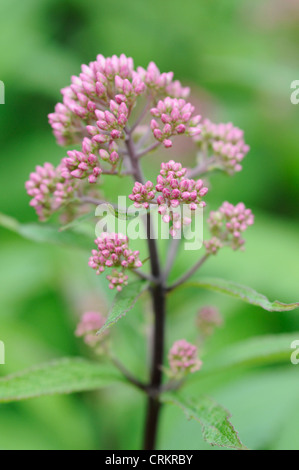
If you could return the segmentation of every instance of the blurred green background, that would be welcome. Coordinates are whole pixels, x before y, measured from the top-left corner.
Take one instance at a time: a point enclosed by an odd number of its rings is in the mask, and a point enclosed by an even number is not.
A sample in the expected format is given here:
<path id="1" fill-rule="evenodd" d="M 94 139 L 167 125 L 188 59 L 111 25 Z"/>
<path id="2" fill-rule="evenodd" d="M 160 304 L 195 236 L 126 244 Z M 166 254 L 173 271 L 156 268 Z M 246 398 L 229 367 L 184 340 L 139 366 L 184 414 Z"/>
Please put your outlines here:
<path id="1" fill-rule="evenodd" d="M 93 60 L 99 52 L 106 56 L 123 53 L 133 57 L 137 65 L 145 66 L 153 59 L 163 71 L 173 70 L 178 79 L 191 86 L 198 111 L 216 121 L 231 121 L 243 129 L 252 150 L 244 162 L 244 171 L 233 178 L 217 175 L 212 178 L 208 204 L 214 210 L 224 199 L 234 203 L 243 200 L 256 214 L 256 225 L 248 231 L 246 253 L 223 252 L 204 267 L 204 274 L 222 277 L 250 285 L 270 298 L 288 302 L 299 301 L 298 277 L 299 245 L 298 241 L 299 167 L 299 107 L 290 103 L 290 83 L 298 78 L 299 1 L 281 0 L 171 0 L 145 2 L 133 0 L 108 2 L 85 0 L 2 0 L 0 8 L 0 78 L 6 85 L 6 104 L 0 107 L 0 125 L 1 143 L 0 176 L 1 211 L 24 222 L 37 220 L 24 189 L 24 182 L 35 165 L 48 161 L 57 164 L 66 152 L 57 146 L 47 121 L 47 115 L 60 98 L 59 90 L 68 84 L 71 75 L 79 73 L 80 64 Z M 88 309 L 107 311 L 111 297 L 87 265 L 88 253 L 55 246 L 36 244 L 0 229 L 0 339 L 6 344 L 6 366 L 0 366 L 0 374 L 4 375 L 55 358 L 90 354 L 73 334 L 79 314 Z M 129 389 L 119 388 L 96 394 L 46 398 L 0 407 L 0 449 L 136 449 L 140 447 L 145 398 Z M 298 366 L 289 366 L 243 371 L 192 387 L 194 392 L 207 391 L 232 412 L 232 420 L 246 446 L 257 449 L 299 449 Z M 195 340 L 194 317 L 201 305 L 211 304 L 219 306 L 226 325 L 207 343 L 207 354 L 214 353 L 229 344 L 252 336 L 299 331 L 299 313 L 269 313 L 227 298 L 205 292 L 186 294 L 181 290 L 170 301 L 169 312 L 168 345 L 183 335 L 190 341 Z M 129 367 L 144 376 L 143 316 L 148 307 L 141 304 L 114 331 L 118 352 Z M 164 409 L 158 447 L 170 449 L 205 449 L 197 423 L 188 423 L 180 411 Z M 174 275 L 192 260 L 182 254 Z M 190 149 L 181 148 L 179 158 L 183 159 Z"/>

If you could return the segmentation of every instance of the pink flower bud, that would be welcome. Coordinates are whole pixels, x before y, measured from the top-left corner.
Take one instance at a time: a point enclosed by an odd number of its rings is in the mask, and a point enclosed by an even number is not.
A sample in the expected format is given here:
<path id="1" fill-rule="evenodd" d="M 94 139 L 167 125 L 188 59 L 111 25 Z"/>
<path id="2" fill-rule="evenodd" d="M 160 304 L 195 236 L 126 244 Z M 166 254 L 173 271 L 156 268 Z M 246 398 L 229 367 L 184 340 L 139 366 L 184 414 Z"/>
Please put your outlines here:
<path id="1" fill-rule="evenodd" d="M 117 89 L 122 90 L 123 90 L 123 84 L 124 82 L 122 78 L 117 75 L 115 77 L 115 85 Z"/>
<path id="2" fill-rule="evenodd" d="M 106 89 L 104 85 L 100 82 L 96 82 L 95 88 L 96 94 L 100 97 L 101 97 L 106 94 Z"/>
<path id="3" fill-rule="evenodd" d="M 152 119 L 151 122 L 151 128 L 154 132 L 154 130 L 159 128 L 159 125 L 156 120 Z"/>
<path id="4" fill-rule="evenodd" d="M 119 156 L 117 152 L 113 151 L 110 156 L 110 161 L 114 164 L 119 160 Z"/>
<path id="5" fill-rule="evenodd" d="M 108 161 L 109 159 L 109 154 L 106 150 L 102 149 L 100 149 L 99 152 L 99 154 L 102 160 L 103 159 L 104 161 Z"/>
<path id="6" fill-rule="evenodd" d="M 121 132 L 117 130 L 112 130 L 110 136 L 111 134 L 111 136 L 113 139 L 117 139 L 121 137 Z"/>
<path id="7" fill-rule="evenodd" d="M 127 79 L 125 79 L 123 83 L 123 91 L 126 96 L 128 96 L 132 93 L 133 89 L 133 88 L 129 80 Z"/>
<path id="8" fill-rule="evenodd" d="M 172 376 L 179 378 L 189 373 L 193 373 L 199 370 L 202 366 L 202 361 L 199 360 L 197 354 L 198 354 L 196 346 L 193 345 L 184 340 L 180 340 L 175 342 L 170 351 L 168 356 Z"/>
<path id="9" fill-rule="evenodd" d="M 115 100 L 118 104 L 122 104 L 120 103 L 125 102 L 127 98 L 126 97 L 126 96 L 122 94 L 119 94 L 115 96 Z"/>
<path id="10" fill-rule="evenodd" d="M 171 140 L 167 139 L 166 138 L 163 142 L 164 147 L 167 148 L 171 148 L 173 144 Z"/>
<path id="11" fill-rule="evenodd" d="M 112 125 L 116 122 L 116 118 L 115 117 L 111 112 L 107 111 L 105 111 L 105 118 L 107 122 L 108 125 Z"/>
<path id="12" fill-rule="evenodd" d="M 157 128 L 154 131 L 154 136 L 157 140 L 161 140 L 163 138 L 163 134 L 161 130 Z"/>

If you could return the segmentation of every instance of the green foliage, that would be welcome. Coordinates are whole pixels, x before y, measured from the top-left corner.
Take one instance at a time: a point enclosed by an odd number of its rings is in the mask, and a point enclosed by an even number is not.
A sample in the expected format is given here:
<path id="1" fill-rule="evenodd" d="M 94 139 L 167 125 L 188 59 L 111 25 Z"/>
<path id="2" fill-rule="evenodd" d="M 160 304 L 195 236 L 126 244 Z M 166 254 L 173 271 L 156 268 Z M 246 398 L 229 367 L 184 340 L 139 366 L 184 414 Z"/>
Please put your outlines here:
<path id="1" fill-rule="evenodd" d="M 0 213 L 0 226 L 12 231 L 29 240 L 40 243 L 47 243 L 65 246 L 69 246 L 86 250 L 91 247 L 92 237 L 84 233 L 73 230 L 60 230 L 59 226 L 54 226 L 47 224 L 40 224 L 36 223 L 26 224 L 21 224 L 16 220 L 6 215 Z"/>
<path id="2" fill-rule="evenodd" d="M 299 338 L 299 332 L 290 334 L 263 336 L 240 342 L 226 348 L 216 355 L 207 358 L 204 362 L 202 373 L 216 374 L 221 371 L 222 372 L 235 368 L 240 368 L 251 367 L 283 363 L 288 364 L 290 360 L 291 346 L 292 342 Z"/>
<path id="3" fill-rule="evenodd" d="M 42 396 L 58 394 L 70 394 L 68 393 L 96 390 L 122 381 L 121 377 L 115 370 L 107 366 L 81 359 L 62 359 L 33 368 L 24 372 L 0 379 L 0 402 L 4 403 L 23 400 Z"/>
<path id="4" fill-rule="evenodd" d="M 229 420 L 231 416 L 228 411 L 208 397 L 201 397 L 194 399 L 190 399 L 174 394 L 167 394 L 161 398 L 164 403 L 172 404 L 181 408 L 189 420 L 193 419 L 197 421 L 201 424 L 204 439 L 211 445 L 239 450 L 246 450 L 246 448 L 239 439 L 238 434 Z"/>
<path id="5" fill-rule="evenodd" d="M 132 309 L 140 296 L 148 289 L 149 283 L 141 280 L 140 281 L 132 282 L 121 291 L 116 296 L 109 314 L 107 320 L 105 324 L 98 333 L 101 334 L 109 328 L 115 324 L 128 312 Z"/>
<path id="6" fill-rule="evenodd" d="M 272 312 L 285 312 L 293 310 L 299 307 L 299 303 L 285 304 L 278 301 L 271 302 L 263 295 L 249 287 L 240 285 L 236 283 L 222 279 L 215 279 L 209 278 L 207 279 L 202 279 L 188 282 L 183 285 L 183 287 L 197 287 L 206 289 L 225 294 L 250 304 L 261 307 L 265 310 Z"/>

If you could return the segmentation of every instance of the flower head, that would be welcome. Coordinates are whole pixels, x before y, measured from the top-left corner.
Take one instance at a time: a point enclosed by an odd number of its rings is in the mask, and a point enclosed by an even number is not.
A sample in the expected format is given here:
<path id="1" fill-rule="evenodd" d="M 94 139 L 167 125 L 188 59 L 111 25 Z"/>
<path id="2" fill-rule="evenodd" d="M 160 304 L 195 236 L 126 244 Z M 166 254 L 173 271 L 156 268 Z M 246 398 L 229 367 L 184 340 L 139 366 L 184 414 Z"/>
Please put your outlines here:
<path id="1" fill-rule="evenodd" d="M 156 190 L 159 195 L 157 199 L 159 213 L 163 216 L 163 221 L 167 223 L 171 222 L 171 233 L 175 237 L 177 230 L 180 230 L 182 223 L 187 225 L 191 223 L 191 219 L 182 215 L 179 207 L 183 205 L 187 205 L 190 211 L 194 211 L 199 207 L 197 206 L 203 207 L 207 204 L 201 199 L 207 194 L 208 190 L 204 185 L 203 180 L 196 180 L 189 179 L 185 176 L 187 170 L 182 165 L 171 160 L 167 163 L 162 163 L 160 173 L 157 178 Z"/>
<path id="2" fill-rule="evenodd" d="M 200 309 L 197 316 L 197 325 L 203 335 L 210 336 L 214 331 L 215 328 L 219 327 L 223 324 L 223 320 L 218 309 L 214 307 L 210 306 L 205 306 Z"/>
<path id="3" fill-rule="evenodd" d="M 120 268 L 122 271 L 113 270 L 112 274 L 107 276 L 109 282 L 109 286 L 111 289 L 115 287 L 120 291 L 127 283 L 128 277 L 122 273 L 127 269 L 136 269 L 141 267 L 142 263 L 139 258 L 139 251 L 133 251 L 129 249 L 128 242 L 128 238 L 121 234 L 111 233 L 104 232 L 99 238 L 94 241 L 97 246 L 97 249 L 92 251 L 92 255 L 89 261 L 89 265 L 92 269 L 96 270 L 96 274 L 99 275 L 108 268 Z"/>
<path id="4" fill-rule="evenodd" d="M 63 170 L 62 166 L 55 167 L 49 163 L 45 163 L 44 166 L 37 166 L 35 172 L 30 174 L 30 178 L 25 185 L 28 195 L 32 197 L 30 204 L 36 211 L 41 221 L 46 221 L 51 216 L 53 212 L 57 211 L 60 207 L 69 202 L 73 199 L 76 186 L 74 181 L 68 179 L 63 176 Z"/>
<path id="5" fill-rule="evenodd" d="M 86 344 L 93 347 L 99 344 L 102 340 L 103 336 L 97 336 L 96 333 L 102 328 L 105 323 L 105 317 L 101 313 L 95 312 L 86 312 L 82 317 L 78 325 L 75 333 L 77 337 L 83 337 Z"/>
<path id="6" fill-rule="evenodd" d="M 161 124 L 158 123 L 156 119 L 152 119 L 151 124 L 151 129 L 156 140 L 163 143 L 166 148 L 172 147 L 172 142 L 171 137 L 182 134 L 193 136 L 197 135 L 201 132 L 199 124 L 201 116 L 192 116 L 195 108 L 189 103 L 188 103 L 183 99 L 179 99 L 167 97 L 164 101 L 160 100 L 157 105 L 157 107 L 151 109 L 151 113 L 154 118 L 159 118 L 161 120 Z"/>
<path id="7" fill-rule="evenodd" d="M 97 129 L 98 141 L 107 137 L 108 132 L 113 140 L 122 137 L 122 131 L 128 118 L 128 108 L 132 109 L 137 98 L 146 92 L 163 97 L 168 97 L 178 99 L 186 98 L 190 90 L 181 86 L 180 81 L 173 81 L 173 72 L 161 73 L 155 64 L 151 62 L 146 70 L 139 66 L 135 71 L 133 59 L 122 54 L 118 58 L 116 55 L 106 58 L 99 54 L 96 60 L 86 65 L 82 65 L 81 74 L 72 77 L 70 86 L 61 90 L 64 102 L 56 104 L 55 111 L 49 115 L 49 122 L 59 145 L 67 145 L 80 142 L 86 134 L 86 128 L 89 128 L 90 135 L 94 136 L 93 132 Z M 97 126 L 93 125 L 97 121 Z"/>
<path id="8" fill-rule="evenodd" d="M 63 97 L 63 103 L 59 103 L 55 108 L 55 112 L 49 115 L 49 121 L 59 144 L 64 145 L 76 143 L 84 138 L 86 126 L 91 125 L 98 118 L 95 111 L 104 106 L 109 105 L 111 91 L 119 103 L 128 99 L 134 91 L 136 96 L 143 92 L 145 87 L 141 82 L 139 75 L 134 70 L 133 60 L 123 54 L 119 57 L 113 56 L 108 59 L 99 54 L 96 60 L 88 65 L 82 65 L 82 73 L 78 76 L 72 76 L 71 85 L 61 90 Z M 119 93 L 120 89 L 120 82 L 122 82 L 121 93 Z"/>
<path id="9" fill-rule="evenodd" d="M 95 110 L 96 122 L 96 126 L 87 126 L 86 130 L 92 138 L 92 143 L 97 144 L 108 144 L 116 140 L 125 138 L 124 137 L 123 131 L 128 121 L 129 114 L 129 110 L 125 102 L 118 104 L 115 100 L 110 100 L 109 104 L 109 108 L 104 111 L 100 110 Z"/>
<path id="10" fill-rule="evenodd" d="M 180 340 L 175 342 L 170 350 L 168 357 L 171 371 L 171 374 L 176 377 L 181 377 L 189 373 L 193 373 L 199 370 L 202 366 L 202 361 L 197 357 L 198 352 L 196 346 L 189 343 L 185 340 Z"/>
<path id="11" fill-rule="evenodd" d="M 95 155 L 91 153 L 86 153 L 76 150 L 66 152 L 68 157 L 64 158 L 62 162 L 63 166 L 62 175 L 67 179 L 75 178 L 76 179 L 83 179 L 88 178 L 89 183 L 93 184 L 97 182 L 98 179 L 102 172 L 102 170 L 99 165 L 99 158 Z"/>
<path id="12" fill-rule="evenodd" d="M 251 210 L 246 208 L 243 203 L 239 203 L 235 206 L 225 201 L 218 211 L 212 211 L 208 220 L 211 233 L 213 235 L 212 239 L 205 242 L 207 252 L 211 254 L 216 254 L 219 248 L 225 245 L 229 245 L 235 250 L 243 248 L 245 241 L 242 237 L 242 233 L 250 226 L 254 224 L 254 216 Z"/>
<path id="13" fill-rule="evenodd" d="M 215 236 L 216 237 L 213 237 L 209 240 L 205 241 L 204 243 L 206 250 L 207 254 L 214 255 L 215 253 L 216 255 L 219 250 L 219 249 L 223 247 L 223 244 L 221 240 Z"/>
<path id="14" fill-rule="evenodd" d="M 213 166 L 219 167 L 229 174 L 233 174 L 242 170 L 241 162 L 250 150 L 249 146 L 245 144 L 244 137 L 244 133 L 241 129 L 234 127 L 232 123 L 222 124 L 215 124 L 207 119 L 200 125 L 201 132 L 195 136 L 195 140 L 201 148 L 207 145 L 208 150 L 214 161 L 212 165 Z"/>
<path id="15" fill-rule="evenodd" d="M 120 292 L 124 286 L 128 285 L 128 277 L 125 273 L 121 271 L 113 270 L 111 274 L 106 277 L 109 282 L 109 288 L 112 289 L 116 288 L 118 292 Z"/>
<path id="16" fill-rule="evenodd" d="M 138 182 L 136 182 L 133 188 L 132 193 L 129 197 L 130 200 L 134 201 L 134 206 L 137 208 L 144 207 L 142 208 L 148 209 L 151 202 L 154 198 L 156 192 L 154 188 L 154 184 L 150 181 L 147 181 L 145 185 L 142 184 Z"/>
<path id="17" fill-rule="evenodd" d="M 82 140 L 84 132 L 84 125 L 80 117 L 73 112 L 75 106 L 71 105 L 68 99 L 64 99 L 65 103 L 58 103 L 55 107 L 55 112 L 48 115 L 49 123 L 53 130 L 54 135 L 59 145 L 64 146 L 78 143 Z"/>

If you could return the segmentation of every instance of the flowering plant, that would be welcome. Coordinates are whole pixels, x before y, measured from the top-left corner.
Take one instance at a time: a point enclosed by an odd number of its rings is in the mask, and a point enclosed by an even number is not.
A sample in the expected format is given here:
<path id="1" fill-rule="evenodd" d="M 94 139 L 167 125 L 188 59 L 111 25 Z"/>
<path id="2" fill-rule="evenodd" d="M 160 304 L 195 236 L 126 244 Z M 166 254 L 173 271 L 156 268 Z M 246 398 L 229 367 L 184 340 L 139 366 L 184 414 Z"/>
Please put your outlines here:
<path id="1" fill-rule="evenodd" d="M 131 194 L 126 194 L 136 209 L 142 209 L 142 219 L 145 225 L 148 257 L 144 260 L 127 235 L 120 232 L 101 232 L 97 237 L 88 264 L 98 276 L 105 272 L 109 288 L 117 292 L 107 319 L 102 312 L 88 312 L 83 315 L 76 332 L 94 352 L 100 362 L 69 359 L 24 373 L 23 382 L 28 384 L 19 390 L 14 378 L 7 378 L 0 386 L 0 400 L 7 401 L 44 394 L 97 389 L 113 382 L 125 381 L 141 390 L 147 397 L 148 404 L 144 438 L 144 449 L 155 449 L 161 405 L 169 403 L 182 407 L 187 415 L 202 423 L 204 437 L 213 445 L 241 449 L 245 448 L 229 420 L 228 413 L 208 397 L 199 397 L 196 401 L 185 396 L 181 390 L 192 374 L 205 373 L 205 361 L 198 357 L 205 340 L 222 322 L 219 312 L 209 305 L 199 312 L 196 323 L 201 335 L 196 346 L 176 337 L 165 364 L 167 297 L 179 287 L 190 285 L 190 279 L 209 258 L 225 247 L 243 251 L 245 242 L 244 233 L 254 222 L 253 213 L 241 202 L 236 205 L 226 202 L 208 216 L 209 237 L 202 242 L 204 254 L 200 257 L 195 253 L 196 262 L 172 284 L 169 279 L 179 247 L 184 241 L 186 227 L 190 229 L 198 211 L 206 211 L 209 188 L 209 174 L 217 169 L 231 176 L 242 169 L 241 164 L 249 149 L 244 140 L 244 132 L 230 124 L 215 124 L 195 113 L 195 108 L 188 100 L 190 90 L 174 79 L 172 73 L 161 73 L 153 62 L 145 69 L 141 67 L 134 68 L 133 60 L 125 56 L 105 58 L 100 54 L 95 61 L 83 66 L 80 75 L 72 77 L 71 85 L 62 90 L 63 100 L 48 117 L 59 146 L 78 146 L 69 151 L 56 168 L 50 162 L 37 167 L 25 186 L 40 220 L 45 222 L 58 210 L 69 227 L 87 211 L 89 206 L 98 206 L 104 203 L 101 188 L 107 178 L 133 178 Z M 113 336 L 109 329 L 126 313 L 132 309 L 138 298 L 147 292 L 151 295 L 153 309 L 153 331 L 151 335 L 151 360 L 148 380 L 144 382 L 133 375 L 113 353 Z M 155 180 L 148 180 L 143 176 L 142 159 L 160 148 L 169 149 L 184 136 L 192 140 L 196 153 L 196 161 L 192 169 L 170 159 L 162 163 Z M 292 310 L 299 305 L 273 302 L 249 288 L 225 280 L 200 278 L 192 282 L 193 286 L 221 292 L 270 311 Z M 166 262 L 162 262 L 155 234 L 155 227 L 152 209 L 156 209 L 170 236 L 169 247 Z M 33 380 L 38 391 L 29 388 Z"/>

